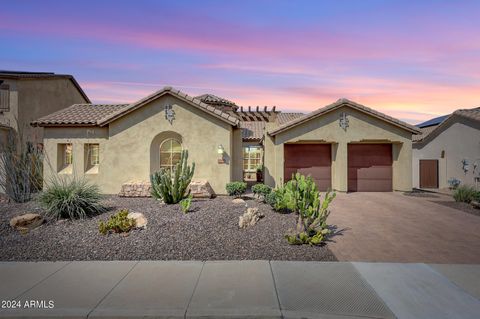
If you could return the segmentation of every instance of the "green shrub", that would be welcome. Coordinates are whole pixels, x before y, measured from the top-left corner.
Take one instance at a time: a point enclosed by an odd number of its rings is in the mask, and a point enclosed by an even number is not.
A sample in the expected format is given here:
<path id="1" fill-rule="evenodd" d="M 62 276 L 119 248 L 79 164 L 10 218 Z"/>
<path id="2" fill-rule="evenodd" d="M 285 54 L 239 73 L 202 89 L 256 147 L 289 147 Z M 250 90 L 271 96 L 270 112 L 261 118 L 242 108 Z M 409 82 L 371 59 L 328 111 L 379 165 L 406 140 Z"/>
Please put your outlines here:
<path id="1" fill-rule="evenodd" d="M 265 197 L 265 202 L 271 206 L 274 211 L 283 213 L 288 212 L 286 204 L 284 200 L 285 188 L 281 187 L 280 188 L 273 190 L 266 196 Z"/>
<path id="2" fill-rule="evenodd" d="M 455 200 L 455 201 L 460 202 L 470 203 L 477 195 L 477 193 L 474 187 L 466 185 L 461 185 L 454 191 L 453 196 Z"/>
<path id="3" fill-rule="evenodd" d="M 105 222 L 100 220 L 99 227 L 99 232 L 104 235 L 111 233 L 125 233 L 129 231 L 136 226 L 134 219 L 127 217 L 130 211 L 126 210 L 122 210 L 109 217 L 109 219 Z"/>
<path id="4" fill-rule="evenodd" d="M 189 195 L 188 197 L 180 201 L 180 205 L 183 212 L 183 213 L 187 214 L 190 209 L 192 200 L 192 195 Z"/>
<path id="5" fill-rule="evenodd" d="M 82 219 L 88 216 L 105 212 L 106 208 L 101 204 L 102 196 L 97 185 L 88 183 L 87 181 L 74 179 L 70 180 L 62 179 L 55 179 L 46 186 L 46 190 L 39 195 L 38 200 L 40 204 L 46 211 L 48 216 L 55 218 L 59 218 Z"/>
<path id="6" fill-rule="evenodd" d="M 252 192 L 259 197 L 263 195 L 264 201 L 266 200 L 266 196 L 272 192 L 272 188 L 269 186 L 262 183 L 259 183 L 252 186 Z"/>
<path id="7" fill-rule="evenodd" d="M 327 192 L 322 203 L 321 197 L 317 187 L 314 181 L 310 176 L 306 177 L 298 173 L 284 186 L 283 202 L 287 209 L 291 210 L 298 215 L 297 225 L 296 230 L 291 232 L 285 236 L 287 240 L 290 244 L 303 244 L 318 245 L 322 243 L 330 232 L 326 222 L 330 213 L 328 207 L 337 194 Z"/>
<path id="8" fill-rule="evenodd" d="M 187 189 L 192 179 L 195 169 L 195 163 L 192 163 L 192 166 L 187 165 L 188 155 L 188 151 L 182 151 L 180 162 L 176 166 L 174 174 L 170 169 L 163 169 L 151 175 L 150 177 L 152 188 L 152 196 L 158 199 L 162 199 L 167 204 L 174 204 L 178 203 L 184 198 L 188 197 Z"/>
<path id="9" fill-rule="evenodd" d="M 246 192 L 247 186 L 248 185 L 244 182 L 240 182 L 236 181 L 238 182 L 231 182 L 226 184 L 226 190 L 229 196 L 239 197 Z"/>
<path id="10" fill-rule="evenodd" d="M 476 192 L 473 197 L 473 200 L 477 202 L 480 202 L 480 191 L 476 191 Z"/>

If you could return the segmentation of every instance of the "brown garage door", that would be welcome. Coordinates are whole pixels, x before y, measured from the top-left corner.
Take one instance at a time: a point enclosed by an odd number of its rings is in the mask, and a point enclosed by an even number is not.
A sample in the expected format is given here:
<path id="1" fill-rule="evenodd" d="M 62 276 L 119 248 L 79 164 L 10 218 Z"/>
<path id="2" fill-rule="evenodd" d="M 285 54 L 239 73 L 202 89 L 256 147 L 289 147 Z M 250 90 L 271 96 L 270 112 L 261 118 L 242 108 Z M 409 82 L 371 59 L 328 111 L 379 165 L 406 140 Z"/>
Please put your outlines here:
<path id="1" fill-rule="evenodd" d="M 438 188 L 438 160 L 420 160 L 419 164 L 420 168 L 420 188 Z"/>
<path id="2" fill-rule="evenodd" d="M 285 181 L 289 181 L 294 173 L 298 172 L 306 176 L 310 175 L 315 181 L 320 191 L 325 191 L 331 187 L 331 144 L 284 144 L 284 175 Z"/>
<path id="3" fill-rule="evenodd" d="M 383 191 L 392 191 L 392 148 L 391 144 L 348 144 L 348 191 L 354 192 L 359 191 L 365 192 L 374 191 L 382 192 Z"/>

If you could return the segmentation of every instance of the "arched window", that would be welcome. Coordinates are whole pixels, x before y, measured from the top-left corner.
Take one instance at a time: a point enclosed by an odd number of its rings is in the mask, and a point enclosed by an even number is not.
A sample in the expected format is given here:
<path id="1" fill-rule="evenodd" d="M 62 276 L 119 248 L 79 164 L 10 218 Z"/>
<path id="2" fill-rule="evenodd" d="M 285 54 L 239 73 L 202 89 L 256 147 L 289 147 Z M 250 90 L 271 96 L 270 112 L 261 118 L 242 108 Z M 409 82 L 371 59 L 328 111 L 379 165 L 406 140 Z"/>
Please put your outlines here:
<path id="1" fill-rule="evenodd" d="M 173 170 L 178 162 L 179 162 L 181 158 L 182 146 L 178 140 L 170 138 L 162 142 L 160 146 L 160 168 L 163 168 Z"/>

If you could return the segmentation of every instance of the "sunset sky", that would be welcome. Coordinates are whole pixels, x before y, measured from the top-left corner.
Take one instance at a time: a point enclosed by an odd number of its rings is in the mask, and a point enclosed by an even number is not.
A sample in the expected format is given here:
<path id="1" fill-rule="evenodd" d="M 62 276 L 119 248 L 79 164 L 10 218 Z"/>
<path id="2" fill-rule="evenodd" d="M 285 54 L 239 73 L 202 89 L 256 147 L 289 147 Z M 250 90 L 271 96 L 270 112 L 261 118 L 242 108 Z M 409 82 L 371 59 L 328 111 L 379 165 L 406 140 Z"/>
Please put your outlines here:
<path id="1" fill-rule="evenodd" d="M 230 1 L 17 1 L 3 1 L 0 11 L 0 70 L 47 71 L 74 75 L 94 103 L 133 102 L 169 84 L 192 95 L 211 93 L 230 99 L 243 106 L 274 105 L 283 110 L 308 112 L 345 97 L 412 123 L 449 113 L 456 109 L 480 107 L 480 1 Z"/>

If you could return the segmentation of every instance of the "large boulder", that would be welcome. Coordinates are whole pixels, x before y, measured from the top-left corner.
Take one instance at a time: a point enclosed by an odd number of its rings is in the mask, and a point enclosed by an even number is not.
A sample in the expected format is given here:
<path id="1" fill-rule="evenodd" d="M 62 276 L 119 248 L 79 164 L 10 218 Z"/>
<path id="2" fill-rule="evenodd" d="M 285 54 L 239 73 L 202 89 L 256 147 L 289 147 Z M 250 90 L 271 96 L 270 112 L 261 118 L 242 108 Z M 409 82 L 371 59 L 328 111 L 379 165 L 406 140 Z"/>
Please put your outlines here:
<path id="1" fill-rule="evenodd" d="M 260 219 L 264 217 L 264 215 L 259 212 L 258 208 L 254 207 L 249 207 L 251 208 L 248 208 L 246 213 L 239 217 L 239 227 L 241 228 L 245 228 L 250 226 L 254 226 Z"/>
<path id="2" fill-rule="evenodd" d="M 122 184 L 121 189 L 118 195 L 118 196 L 123 197 L 151 197 L 151 190 L 152 190 L 150 182 L 140 181 L 131 181 L 126 183 Z"/>
<path id="3" fill-rule="evenodd" d="M 212 188 L 207 180 L 192 180 L 189 186 L 190 193 L 193 197 L 194 198 L 211 198 L 215 196 L 215 194 Z"/>
<path id="4" fill-rule="evenodd" d="M 245 200 L 241 198 L 236 198 L 232 200 L 232 203 L 235 204 L 245 204 Z"/>
<path id="5" fill-rule="evenodd" d="M 135 226 L 138 228 L 146 228 L 147 223 L 148 223 L 147 219 L 144 215 L 144 214 L 137 212 L 130 212 L 129 214 L 128 212 L 127 218 L 134 219 L 135 221 Z"/>
<path id="6" fill-rule="evenodd" d="M 44 221 L 44 219 L 41 215 L 32 213 L 28 213 L 23 215 L 17 216 L 15 217 L 10 220 L 10 226 L 15 229 L 18 230 L 23 231 L 27 231 L 35 228 L 40 226 Z"/>

